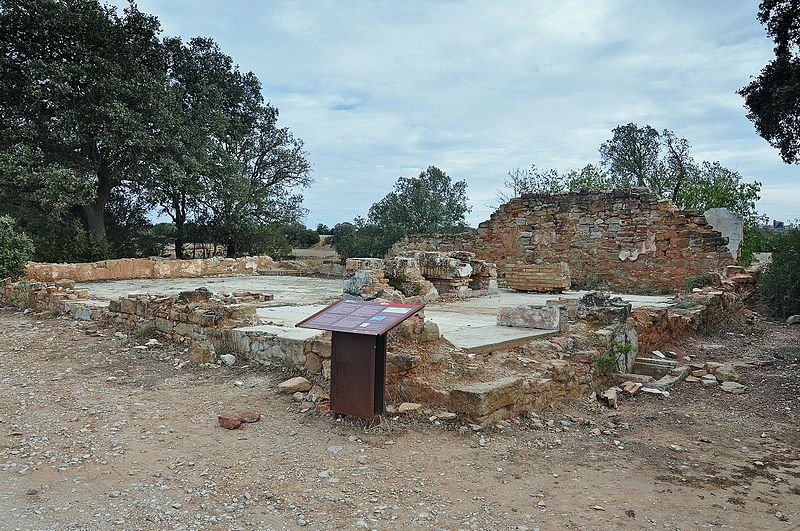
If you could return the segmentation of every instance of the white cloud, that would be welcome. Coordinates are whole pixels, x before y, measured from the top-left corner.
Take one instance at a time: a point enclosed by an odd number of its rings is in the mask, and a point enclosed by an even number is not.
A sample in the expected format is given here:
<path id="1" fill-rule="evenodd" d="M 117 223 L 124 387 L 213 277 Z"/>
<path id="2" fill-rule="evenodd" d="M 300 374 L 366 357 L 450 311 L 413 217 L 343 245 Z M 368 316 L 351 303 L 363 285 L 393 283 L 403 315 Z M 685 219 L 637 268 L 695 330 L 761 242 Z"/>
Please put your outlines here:
<path id="1" fill-rule="evenodd" d="M 335 223 L 363 213 L 390 189 L 398 176 L 413 174 L 434 163 L 456 179 L 467 179 L 474 209 L 469 221 L 476 223 L 489 216 L 485 206 L 509 169 L 519 166 L 577 167 L 597 160 L 598 148 L 615 125 L 635 121 L 673 130 L 693 143 L 696 158 L 716 160 L 766 184 L 761 207 L 774 217 L 800 217 L 800 202 L 784 200 L 800 193 L 800 170 L 782 164 L 776 152 L 756 135 L 735 92 L 770 59 L 772 46 L 755 18 L 757 1 L 596 2 L 462 1 L 354 2 L 139 0 L 140 9 L 159 15 L 167 34 L 212 36 L 243 67 L 260 76 L 267 96 L 281 111 L 281 121 L 305 142 L 315 169 L 315 185 L 305 192 L 310 224 Z"/>

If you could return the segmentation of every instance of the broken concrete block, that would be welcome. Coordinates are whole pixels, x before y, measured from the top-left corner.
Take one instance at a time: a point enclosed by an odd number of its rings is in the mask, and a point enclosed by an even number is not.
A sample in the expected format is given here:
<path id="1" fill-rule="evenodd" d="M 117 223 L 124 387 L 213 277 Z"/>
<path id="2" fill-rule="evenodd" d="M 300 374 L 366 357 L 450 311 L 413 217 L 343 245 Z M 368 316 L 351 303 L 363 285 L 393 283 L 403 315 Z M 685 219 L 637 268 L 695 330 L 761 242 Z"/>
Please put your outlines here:
<path id="1" fill-rule="evenodd" d="M 456 387 L 450 391 L 450 409 L 473 418 L 484 417 L 501 408 L 515 404 L 521 398 L 523 378 L 512 376 L 489 382 L 482 382 Z"/>
<path id="2" fill-rule="evenodd" d="M 287 380 L 279 384 L 278 387 L 281 392 L 287 394 L 292 394 L 296 392 L 308 392 L 311 388 L 311 384 L 306 378 L 299 376 Z"/>
<path id="3" fill-rule="evenodd" d="M 560 307 L 552 305 L 521 305 L 510 307 L 502 307 L 497 310 L 497 325 L 510 327 L 540 329 L 547 330 L 560 330 Z"/>
<path id="4" fill-rule="evenodd" d="M 786 323 L 786 324 L 791 325 L 800 324 L 800 314 L 796 315 L 793 315 L 787 318 Z"/>

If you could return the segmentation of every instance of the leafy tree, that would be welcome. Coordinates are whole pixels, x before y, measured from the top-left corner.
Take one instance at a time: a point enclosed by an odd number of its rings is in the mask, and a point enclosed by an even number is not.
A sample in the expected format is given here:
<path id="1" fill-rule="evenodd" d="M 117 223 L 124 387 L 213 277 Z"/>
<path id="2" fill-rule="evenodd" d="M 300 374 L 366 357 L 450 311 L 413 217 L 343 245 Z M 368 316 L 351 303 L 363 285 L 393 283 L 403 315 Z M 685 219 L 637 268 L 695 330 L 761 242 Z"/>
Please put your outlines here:
<path id="1" fill-rule="evenodd" d="M 663 184 L 660 179 L 661 173 L 660 154 L 661 146 L 659 132 L 649 125 L 641 127 L 634 123 L 615 127 L 612 131 L 612 138 L 600 145 L 601 163 L 615 179 L 615 186 L 623 188 L 630 188 L 631 186 L 648 187 L 655 191 L 662 192 Z"/>
<path id="2" fill-rule="evenodd" d="M 394 243 L 400 240 L 406 233 L 400 225 L 379 226 L 374 224 L 366 223 L 362 218 L 356 218 L 355 223 L 344 223 L 336 225 L 332 239 L 332 244 L 342 259 L 357 257 L 384 257 Z"/>
<path id="3" fill-rule="evenodd" d="M 592 164 L 588 164 L 579 171 L 570 170 L 564 177 L 566 187 L 569 191 L 592 190 L 606 190 L 612 188 L 612 181 L 609 175 L 600 168 Z"/>
<path id="4" fill-rule="evenodd" d="M 370 208 L 368 218 L 370 223 L 383 228 L 391 228 L 398 227 L 403 233 L 449 233 L 466 229 L 465 215 L 471 211 L 471 207 L 467 204 L 466 190 L 467 182 L 462 180 L 454 183 L 446 173 L 434 166 L 430 166 L 417 177 L 401 177 L 397 180 L 394 190 Z"/>
<path id="5" fill-rule="evenodd" d="M 783 318 L 800 312 L 800 228 L 791 228 L 775 236 L 770 241 L 770 246 L 768 250 L 772 252 L 772 261 L 762 274 L 759 280 L 759 290 L 766 299 L 775 316 Z"/>
<path id="6" fill-rule="evenodd" d="M 332 231 L 327 225 L 320 223 L 317 225 L 316 232 L 320 235 L 328 235 L 332 234 Z"/>
<path id="7" fill-rule="evenodd" d="M 525 195 L 543 193 L 556 194 L 565 192 L 566 188 L 563 177 L 554 169 L 539 170 L 534 164 L 528 169 L 522 169 L 518 168 L 508 171 L 507 176 L 504 182 L 504 189 L 497 192 L 497 196 L 500 202 L 504 203 L 515 197 L 520 197 Z"/>
<path id="8" fill-rule="evenodd" d="M 23 232 L 18 231 L 13 220 L 10 216 L 0 216 L 0 279 L 9 277 L 15 279 L 23 275 L 25 271 L 25 265 L 30 258 L 34 249 L 32 240 Z"/>
<path id="9" fill-rule="evenodd" d="M 309 229 L 300 223 L 296 222 L 283 225 L 283 232 L 287 241 L 292 247 L 299 248 L 309 248 L 320 242 L 320 235 L 317 231 Z"/>
<path id="10" fill-rule="evenodd" d="M 214 156 L 214 162 L 206 175 L 201 176 L 201 183 L 205 191 L 199 200 L 203 218 L 211 224 L 227 247 L 228 256 L 239 256 L 243 252 L 239 240 L 251 238 L 246 231 L 259 226 L 295 222 L 305 214 L 302 204 L 303 197 L 297 190 L 311 183 L 311 168 L 301 140 L 294 137 L 287 127 L 278 127 L 278 110 L 263 100 L 260 82 L 251 72 L 242 76 L 240 100 L 234 100 L 229 112 L 232 118 L 220 143 L 221 148 Z"/>
<path id="11" fill-rule="evenodd" d="M 718 162 L 710 162 L 704 161 L 700 166 L 694 168 L 691 174 L 687 175 L 687 180 L 677 196 L 673 201 L 679 208 L 703 211 L 713 208 L 727 208 L 741 217 L 745 225 L 751 226 L 760 224 L 763 220 L 756 212 L 756 203 L 760 198 L 761 183 L 757 182 L 743 182 L 740 174 L 723 166 Z"/>
<path id="12" fill-rule="evenodd" d="M 748 117 L 754 124 L 759 134 L 774 147 L 778 149 L 785 163 L 800 163 L 800 3 L 796 0 L 762 0 L 759 6 L 758 20 L 766 26 L 768 35 L 775 41 L 775 57 L 762 70 L 759 76 L 738 92 L 745 100 L 745 105 L 748 109 Z"/>
<path id="13" fill-rule="evenodd" d="M 106 235 L 105 212 L 113 191 L 122 184 L 140 180 L 145 169 L 144 162 L 153 152 L 157 121 L 155 115 L 164 82 L 158 20 L 141 12 L 132 4 L 119 15 L 113 7 L 101 5 L 97 0 L 3 0 L 0 4 L 0 150 L 2 181 L 8 195 L 24 197 L 30 207 L 45 213 L 54 198 L 61 209 L 74 211 L 84 224 L 92 241 L 103 242 Z M 47 193 L 39 195 L 29 193 L 41 186 Z"/>

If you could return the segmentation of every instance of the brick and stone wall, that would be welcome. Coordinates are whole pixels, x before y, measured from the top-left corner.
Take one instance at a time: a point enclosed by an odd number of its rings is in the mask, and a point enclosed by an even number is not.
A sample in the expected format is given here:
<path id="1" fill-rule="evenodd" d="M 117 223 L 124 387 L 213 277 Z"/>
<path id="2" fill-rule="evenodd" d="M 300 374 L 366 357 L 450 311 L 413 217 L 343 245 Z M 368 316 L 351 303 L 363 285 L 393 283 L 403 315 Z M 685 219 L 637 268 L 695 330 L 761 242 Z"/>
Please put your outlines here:
<path id="1" fill-rule="evenodd" d="M 221 258 L 177 260 L 134 258 L 109 260 L 87 263 L 46 263 L 28 262 L 26 269 L 26 279 L 44 282 L 52 282 L 63 279 L 79 281 L 116 280 L 142 278 L 180 278 L 248 274 L 252 275 L 264 271 L 270 271 L 294 266 L 290 264 L 278 263 L 268 256 L 254 256 L 233 259 Z"/>
<path id="2" fill-rule="evenodd" d="M 701 213 L 693 211 L 682 211 L 646 189 L 574 192 L 560 195 L 538 194 L 513 199 L 501 207 L 475 231 L 452 235 L 423 235 L 406 238 L 394 246 L 390 254 L 395 255 L 411 250 L 462 251 L 473 252 L 479 258 L 497 263 L 500 282 L 507 282 L 510 272 L 527 265 L 553 265 L 563 262 L 569 266 L 573 285 L 587 285 L 639 292 L 683 289 L 688 278 L 710 271 L 721 271 L 734 261 L 727 248 L 727 239 L 711 227 Z"/>

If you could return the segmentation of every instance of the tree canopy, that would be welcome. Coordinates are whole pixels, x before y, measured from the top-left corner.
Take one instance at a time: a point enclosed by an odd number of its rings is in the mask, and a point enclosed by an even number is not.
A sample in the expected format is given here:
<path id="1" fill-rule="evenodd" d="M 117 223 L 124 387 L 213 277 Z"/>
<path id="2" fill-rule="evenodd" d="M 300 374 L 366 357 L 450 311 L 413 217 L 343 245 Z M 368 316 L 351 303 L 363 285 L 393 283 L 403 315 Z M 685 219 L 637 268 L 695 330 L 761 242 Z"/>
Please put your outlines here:
<path id="1" fill-rule="evenodd" d="M 766 26 L 767 32 L 775 43 L 775 57 L 765 66 L 757 77 L 739 91 L 740 95 L 744 97 L 749 119 L 753 122 L 759 134 L 780 152 L 781 158 L 787 163 L 800 163 L 800 0 L 762 0 L 759 6 L 758 20 Z"/>
<path id="2" fill-rule="evenodd" d="M 604 190 L 614 188 L 626 188 L 643 184 L 660 195 L 669 198 L 678 208 L 704 211 L 710 208 L 725 207 L 740 215 L 745 223 L 751 226 L 761 221 L 755 206 L 762 186 L 757 182 L 746 182 L 739 173 L 723 166 L 718 162 L 696 162 L 692 156 L 689 142 L 666 129 L 661 133 L 649 125 L 641 127 L 634 123 L 612 129 L 612 137 L 600 146 L 601 168 L 588 163 L 583 169 L 560 172 L 554 169 L 540 169 L 534 165 L 529 169 L 516 169 L 508 172 L 504 190 L 498 191 L 498 197 L 504 202 L 511 198 L 532 193 L 561 193 L 585 189 Z"/>
<path id="3" fill-rule="evenodd" d="M 430 166 L 416 177 L 400 177 L 395 184 L 395 189 L 370 208 L 368 218 L 371 223 L 381 227 L 398 226 L 406 233 L 446 233 L 464 230 L 466 226 L 465 215 L 471 211 L 466 194 L 467 182 L 461 181 L 453 182 L 447 174 L 435 166 Z"/>
<path id="4" fill-rule="evenodd" d="M 250 72 L 242 72 L 211 38 L 197 37 L 185 43 L 177 38 L 161 38 L 158 18 L 138 11 L 134 3 L 119 13 L 96 0 L 2 0 L 0 8 L 0 213 L 10 213 L 37 241 L 37 251 L 45 253 L 72 239 L 84 260 L 115 254 L 106 240 L 121 235 L 107 226 L 115 222 L 115 229 L 135 226 L 110 212 L 122 204 L 132 211 L 148 213 L 153 208 L 174 222 L 176 255 L 180 257 L 187 222 L 205 225 L 209 236 L 227 245 L 229 255 L 256 250 L 252 231 L 264 233 L 261 226 L 296 221 L 303 213 L 299 189 L 311 184 L 310 167 L 302 142 L 278 124 L 278 110 L 263 98 L 260 81 Z M 50 254 L 49 259 L 72 258 Z"/>

